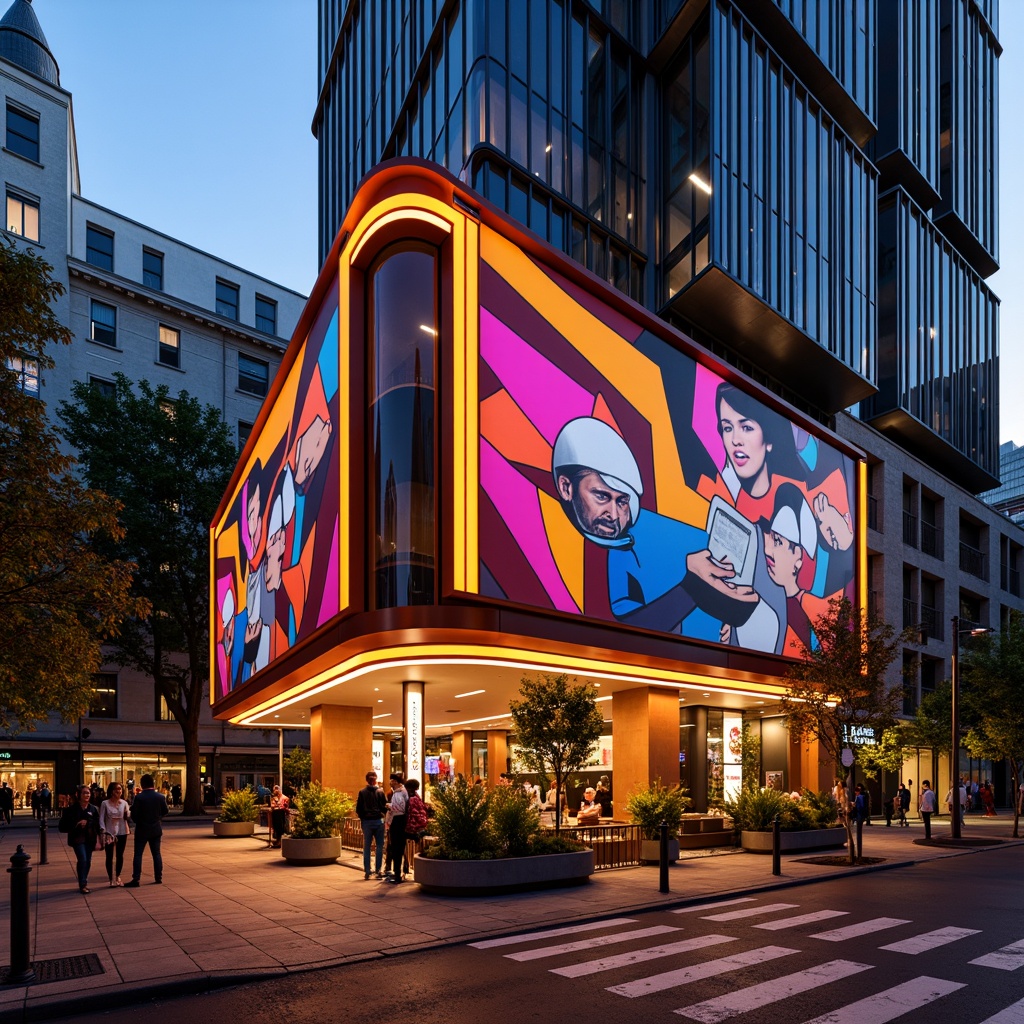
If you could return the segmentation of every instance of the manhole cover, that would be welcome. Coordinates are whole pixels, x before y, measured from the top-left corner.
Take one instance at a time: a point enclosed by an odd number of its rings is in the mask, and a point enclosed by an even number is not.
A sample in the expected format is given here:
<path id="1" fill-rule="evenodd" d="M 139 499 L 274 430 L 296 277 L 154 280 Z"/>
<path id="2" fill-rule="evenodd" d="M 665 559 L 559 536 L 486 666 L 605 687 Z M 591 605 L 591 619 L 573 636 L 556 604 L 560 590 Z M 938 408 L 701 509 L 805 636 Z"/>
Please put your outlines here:
<path id="1" fill-rule="evenodd" d="M 35 972 L 35 983 L 45 983 L 90 977 L 104 973 L 104 969 L 97 955 L 93 953 L 80 955 L 33 962 L 31 966 Z"/>

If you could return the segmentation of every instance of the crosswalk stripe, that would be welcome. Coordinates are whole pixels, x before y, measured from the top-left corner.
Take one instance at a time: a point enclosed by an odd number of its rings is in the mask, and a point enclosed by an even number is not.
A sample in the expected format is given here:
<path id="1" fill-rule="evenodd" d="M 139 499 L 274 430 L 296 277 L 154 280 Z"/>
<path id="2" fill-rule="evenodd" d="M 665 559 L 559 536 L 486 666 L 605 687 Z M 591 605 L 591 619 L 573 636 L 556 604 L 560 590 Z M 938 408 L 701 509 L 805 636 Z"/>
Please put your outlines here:
<path id="1" fill-rule="evenodd" d="M 1024 939 L 1006 946 L 994 952 L 970 961 L 974 965 L 985 966 L 1008 971 L 1018 970 L 1024 963 Z"/>
<path id="2" fill-rule="evenodd" d="M 1024 998 L 1017 1002 L 1003 1009 L 993 1016 L 980 1023 L 982 1024 L 1024 1024 Z"/>
<path id="3" fill-rule="evenodd" d="M 799 952 L 798 950 L 775 946 L 766 946 L 710 961 L 610 987 L 606 991 L 631 998 L 651 994 L 762 963 Z"/>
<path id="4" fill-rule="evenodd" d="M 826 910 L 759 924 L 752 926 L 758 929 L 775 931 L 817 922 L 840 916 L 846 916 L 850 912 L 834 910 Z"/>
<path id="5" fill-rule="evenodd" d="M 675 1010 L 676 1014 L 707 1024 L 711 1024 L 828 984 L 872 968 L 870 965 L 838 959 L 811 968 L 735 991 L 686 1007 Z"/>
<path id="6" fill-rule="evenodd" d="M 964 984 L 922 976 L 815 1018 L 805 1024 L 884 1024 L 966 986 Z"/>
<path id="7" fill-rule="evenodd" d="M 566 977 L 573 978 L 628 966 L 635 964 L 728 942 L 736 941 L 736 937 L 712 934 L 687 939 L 672 943 L 656 946 L 603 958 L 553 969 L 549 972 Z"/>
<path id="8" fill-rule="evenodd" d="M 672 910 L 671 912 L 675 914 L 685 914 L 703 911 L 712 908 L 718 908 L 736 904 L 754 902 L 755 897 L 743 897 L 719 901 L 711 901 Z"/>
<path id="9" fill-rule="evenodd" d="M 741 919 L 779 911 L 797 908 L 799 905 L 784 903 L 776 903 L 750 908 L 746 908 L 702 917 L 703 920 L 722 922 Z"/>
<path id="10" fill-rule="evenodd" d="M 879 947 L 884 950 L 915 955 L 934 949 L 972 935 L 980 934 L 980 930 L 954 927 L 947 927 L 932 931 L 897 942 Z"/>
<path id="11" fill-rule="evenodd" d="M 902 925 L 912 923 L 911 920 L 881 917 L 840 928 L 815 934 L 810 937 L 825 941 L 838 942 Z"/>
<path id="12" fill-rule="evenodd" d="M 544 958 L 612 944 L 679 931 L 677 927 L 669 926 L 654 926 L 646 928 L 593 937 L 586 939 L 512 953 L 503 955 L 507 958 L 521 962 Z"/>
<path id="13" fill-rule="evenodd" d="M 586 932 L 617 925 L 631 923 L 636 923 L 636 919 L 623 917 L 558 928 L 519 934 L 481 941 L 467 944 L 473 948 L 485 949 L 571 934 Z"/>

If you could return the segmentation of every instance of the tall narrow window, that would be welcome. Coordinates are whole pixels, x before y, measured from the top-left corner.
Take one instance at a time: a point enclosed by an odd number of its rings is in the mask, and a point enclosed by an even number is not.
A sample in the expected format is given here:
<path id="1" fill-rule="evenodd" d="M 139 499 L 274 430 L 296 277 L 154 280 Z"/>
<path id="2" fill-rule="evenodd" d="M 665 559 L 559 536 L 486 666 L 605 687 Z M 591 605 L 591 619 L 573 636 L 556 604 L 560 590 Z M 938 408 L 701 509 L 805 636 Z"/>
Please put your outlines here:
<path id="1" fill-rule="evenodd" d="M 91 300 L 91 323 L 90 340 L 113 347 L 116 347 L 116 308 L 96 300 Z"/>
<path id="2" fill-rule="evenodd" d="M 147 287 L 163 291 L 163 271 L 164 259 L 163 254 L 156 251 L 143 248 L 143 284 Z"/>
<path id="3" fill-rule="evenodd" d="M 118 714 L 117 702 L 118 690 L 118 673 L 95 673 L 93 677 L 93 686 L 90 701 L 89 718 L 117 718 Z"/>
<path id="4" fill-rule="evenodd" d="M 377 608 L 433 603 L 435 599 L 435 373 L 436 341 L 438 333 L 437 259 L 434 251 L 405 249 L 389 255 L 374 269 L 368 309 L 373 491 L 373 517 L 371 544 L 372 598 Z"/>
<path id="5" fill-rule="evenodd" d="M 239 420 L 237 424 L 238 446 L 240 452 L 247 444 L 253 428 L 253 424 L 247 421 Z"/>
<path id="6" fill-rule="evenodd" d="M 175 368 L 180 368 L 180 331 L 161 325 L 159 329 L 159 348 L 158 359 L 161 364 Z"/>
<path id="7" fill-rule="evenodd" d="M 216 284 L 216 310 L 218 314 L 233 320 L 238 320 L 239 306 L 239 286 L 217 279 Z"/>
<path id="8" fill-rule="evenodd" d="M 257 294 L 255 301 L 255 316 L 257 329 L 269 334 L 276 334 L 277 328 L 277 302 Z"/>
<path id="9" fill-rule="evenodd" d="M 5 149 L 38 163 L 40 156 L 39 133 L 39 117 L 11 106 L 6 107 L 6 128 Z"/>
<path id="10" fill-rule="evenodd" d="M 32 241 L 39 241 L 39 201 L 8 191 L 6 197 L 6 230 Z"/>
<path id="11" fill-rule="evenodd" d="M 90 224 L 86 229 L 86 262 L 101 269 L 113 272 L 114 267 L 114 235 L 103 229 Z"/>

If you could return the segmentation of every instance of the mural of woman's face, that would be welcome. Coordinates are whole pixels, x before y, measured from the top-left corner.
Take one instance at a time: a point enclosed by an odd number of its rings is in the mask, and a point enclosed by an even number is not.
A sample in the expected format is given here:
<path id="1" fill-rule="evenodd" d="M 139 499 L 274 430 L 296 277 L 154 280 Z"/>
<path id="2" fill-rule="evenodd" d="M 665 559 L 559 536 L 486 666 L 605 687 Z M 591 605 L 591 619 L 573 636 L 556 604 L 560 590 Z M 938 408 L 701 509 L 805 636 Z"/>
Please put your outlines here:
<path id="1" fill-rule="evenodd" d="M 760 423 L 745 416 L 730 405 L 726 400 L 719 401 L 719 427 L 728 460 L 746 489 L 755 497 L 760 497 L 768 490 L 769 476 L 766 463 L 767 456 L 772 447 L 770 443 L 766 443 Z"/>
<path id="2" fill-rule="evenodd" d="M 260 488 L 258 484 L 251 489 L 246 509 L 247 525 L 251 543 L 254 548 L 259 544 L 262 528 L 262 520 L 260 514 Z"/>

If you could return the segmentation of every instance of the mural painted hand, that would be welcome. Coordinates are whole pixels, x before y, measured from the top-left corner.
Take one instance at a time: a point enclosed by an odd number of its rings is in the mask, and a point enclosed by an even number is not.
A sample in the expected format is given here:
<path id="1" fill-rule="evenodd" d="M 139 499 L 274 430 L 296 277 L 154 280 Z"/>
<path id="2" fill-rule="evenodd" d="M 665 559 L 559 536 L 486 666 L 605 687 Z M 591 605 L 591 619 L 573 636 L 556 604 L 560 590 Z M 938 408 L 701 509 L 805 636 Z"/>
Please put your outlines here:
<path id="1" fill-rule="evenodd" d="M 721 562 L 714 560 L 709 549 L 688 554 L 686 561 L 688 571 L 719 592 L 733 600 L 755 604 L 761 599 L 751 586 L 738 586 L 730 580 L 736 574 L 732 565 L 728 560 Z"/>
<path id="2" fill-rule="evenodd" d="M 814 515 L 825 543 L 829 548 L 839 551 L 845 551 L 850 549 L 853 543 L 853 531 L 847 518 L 835 508 L 824 493 L 819 493 L 813 500 L 812 506 Z"/>

